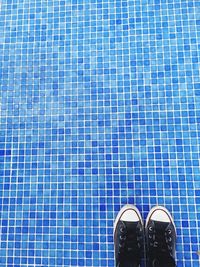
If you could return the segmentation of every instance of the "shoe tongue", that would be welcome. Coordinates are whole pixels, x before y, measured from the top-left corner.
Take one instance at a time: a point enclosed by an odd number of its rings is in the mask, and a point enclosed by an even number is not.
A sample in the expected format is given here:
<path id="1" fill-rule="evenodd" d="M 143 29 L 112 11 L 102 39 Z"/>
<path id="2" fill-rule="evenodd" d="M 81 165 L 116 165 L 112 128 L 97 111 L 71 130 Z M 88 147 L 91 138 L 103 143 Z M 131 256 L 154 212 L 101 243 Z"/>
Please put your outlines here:
<path id="1" fill-rule="evenodd" d="M 155 231 L 162 231 L 164 234 L 164 232 L 167 228 L 169 224 L 168 222 L 153 221 L 154 223 Z"/>
<path id="2" fill-rule="evenodd" d="M 123 221 L 124 225 L 125 225 L 126 231 L 128 236 L 126 237 L 132 237 L 132 235 L 135 236 L 137 225 L 138 227 L 138 222 L 131 222 Z"/>
<path id="3" fill-rule="evenodd" d="M 138 223 L 139 222 L 133 222 L 123 221 L 123 224 L 127 227 L 125 228 L 129 231 L 131 231 L 137 227 Z"/>

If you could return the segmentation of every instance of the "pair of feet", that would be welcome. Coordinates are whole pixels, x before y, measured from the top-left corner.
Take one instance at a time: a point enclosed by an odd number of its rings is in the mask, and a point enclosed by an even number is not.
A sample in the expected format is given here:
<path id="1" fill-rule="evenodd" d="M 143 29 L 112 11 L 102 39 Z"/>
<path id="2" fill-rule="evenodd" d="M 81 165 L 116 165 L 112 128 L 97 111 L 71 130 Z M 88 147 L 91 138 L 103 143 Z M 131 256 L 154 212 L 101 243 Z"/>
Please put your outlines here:
<path id="1" fill-rule="evenodd" d="M 116 267 L 140 267 L 142 259 L 146 257 L 148 267 L 175 267 L 175 255 L 176 233 L 175 225 L 173 221 L 172 217 L 167 209 L 163 207 L 157 206 L 151 209 L 147 217 L 145 227 L 140 212 L 134 205 L 125 205 L 119 212 L 114 224 L 114 235 L 115 255 Z"/>

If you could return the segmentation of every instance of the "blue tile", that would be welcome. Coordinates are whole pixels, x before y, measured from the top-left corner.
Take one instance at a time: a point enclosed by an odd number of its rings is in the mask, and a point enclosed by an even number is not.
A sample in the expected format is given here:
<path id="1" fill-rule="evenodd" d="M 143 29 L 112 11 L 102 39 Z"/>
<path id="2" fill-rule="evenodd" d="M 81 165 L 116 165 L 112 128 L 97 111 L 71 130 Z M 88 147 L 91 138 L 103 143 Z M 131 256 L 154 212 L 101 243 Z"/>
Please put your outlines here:
<path id="1" fill-rule="evenodd" d="M 200 85 L 198 65 L 199 55 L 200 22 L 197 11 L 200 6 L 199 1 L 169 1 L 161 0 L 147 1 L 111 2 L 72 0 L 66 5 L 65 1 L 49 2 L 29 1 L 24 5 L 9 0 L 4 2 L 1 8 L 0 32 L 2 32 L 0 50 L 1 105 L 0 158 L 0 171 L 1 243 L 2 252 L 0 261 L 2 266 L 25 266 L 29 265 L 54 266 L 114 266 L 112 230 L 114 218 L 122 205 L 129 202 L 136 204 L 145 217 L 150 207 L 156 205 L 165 205 L 174 215 L 178 237 L 177 252 L 178 266 L 199 266 L 198 256 L 190 251 L 197 251 L 199 243 L 200 194 L 199 159 L 198 149 L 200 112 L 199 107 Z"/>

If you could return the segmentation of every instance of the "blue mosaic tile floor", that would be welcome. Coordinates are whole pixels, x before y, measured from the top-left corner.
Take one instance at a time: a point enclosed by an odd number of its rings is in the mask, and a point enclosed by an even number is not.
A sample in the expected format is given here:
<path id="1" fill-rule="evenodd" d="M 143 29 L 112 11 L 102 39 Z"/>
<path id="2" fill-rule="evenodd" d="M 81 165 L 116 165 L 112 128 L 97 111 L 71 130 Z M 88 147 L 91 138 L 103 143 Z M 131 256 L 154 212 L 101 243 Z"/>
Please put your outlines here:
<path id="1" fill-rule="evenodd" d="M 113 236 L 113 221 L 120 208 L 127 203 L 135 203 L 145 218 L 150 208 L 157 204 L 166 206 L 173 214 L 177 228 L 177 259 L 178 267 L 198 267 L 200 263 L 198 254 L 200 237 L 200 170 L 199 166 L 200 142 L 200 2 L 188 0 L 87 0 L 47 0 L 2 0 L 0 6 L 0 186 L 0 266 L 14 267 L 103 266 L 114 266 Z"/>

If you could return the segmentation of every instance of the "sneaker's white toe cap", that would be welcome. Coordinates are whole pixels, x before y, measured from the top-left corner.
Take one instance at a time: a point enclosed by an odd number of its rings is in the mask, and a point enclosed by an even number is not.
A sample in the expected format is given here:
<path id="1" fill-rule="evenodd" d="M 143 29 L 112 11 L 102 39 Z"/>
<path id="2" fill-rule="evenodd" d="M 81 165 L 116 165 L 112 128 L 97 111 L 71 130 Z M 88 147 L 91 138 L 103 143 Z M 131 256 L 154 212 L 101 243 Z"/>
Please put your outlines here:
<path id="1" fill-rule="evenodd" d="M 156 221 L 164 222 L 168 222 L 169 223 L 171 221 L 169 216 L 168 215 L 164 210 L 158 209 L 159 210 L 155 210 L 151 216 L 151 218 L 149 219 Z"/>
<path id="2" fill-rule="evenodd" d="M 125 211 L 122 215 L 120 219 L 120 220 L 125 221 L 132 222 L 136 222 L 140 220 L 140 219 L 137 213 L 135 213 L 137 212 L 131 209 L 129 209 Z"/>

